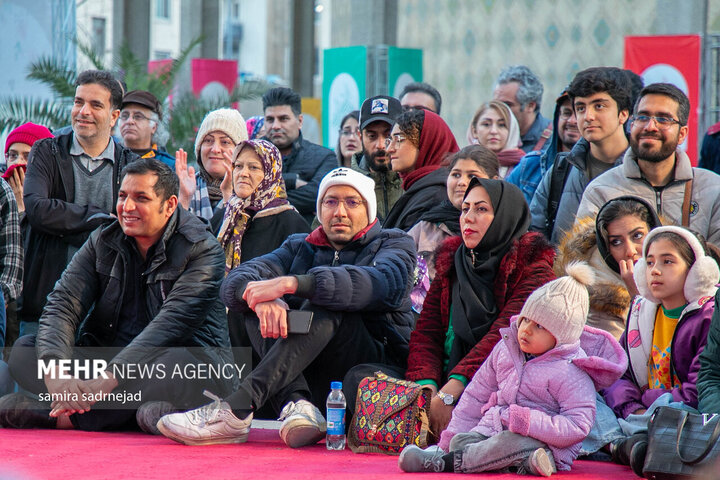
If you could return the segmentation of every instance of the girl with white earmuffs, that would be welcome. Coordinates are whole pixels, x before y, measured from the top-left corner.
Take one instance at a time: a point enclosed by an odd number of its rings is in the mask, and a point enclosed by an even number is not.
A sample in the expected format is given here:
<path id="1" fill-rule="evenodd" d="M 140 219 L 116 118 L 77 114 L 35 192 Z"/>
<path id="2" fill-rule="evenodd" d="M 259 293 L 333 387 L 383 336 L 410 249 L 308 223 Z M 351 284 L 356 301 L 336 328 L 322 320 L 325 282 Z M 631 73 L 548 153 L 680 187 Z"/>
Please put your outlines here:
<path id="1" fill-rule="evenodd" d="M 696 382 L 700 364 L 699 357 L 706 344 L 708 332 L 715 305 L 714 297 L 720 277 L 720 270 L 713 250 L 689 230 L 675 226 L 658 227 L 647 234 L 643 247 L 643 255 L 634 267 L 634 279 L 640 295 L 635 298 L 631 306 L 625 332 L 620 340 L 628 355 L 628 368 L 624 376 L 603 393 L 606 403 L 614 410 L 628 438 L 615 443 L 613 459 L 641 470 L 647 446 L 646 424 L 643 419 L 661 404 L 695 409 L 698 405 Z"/>

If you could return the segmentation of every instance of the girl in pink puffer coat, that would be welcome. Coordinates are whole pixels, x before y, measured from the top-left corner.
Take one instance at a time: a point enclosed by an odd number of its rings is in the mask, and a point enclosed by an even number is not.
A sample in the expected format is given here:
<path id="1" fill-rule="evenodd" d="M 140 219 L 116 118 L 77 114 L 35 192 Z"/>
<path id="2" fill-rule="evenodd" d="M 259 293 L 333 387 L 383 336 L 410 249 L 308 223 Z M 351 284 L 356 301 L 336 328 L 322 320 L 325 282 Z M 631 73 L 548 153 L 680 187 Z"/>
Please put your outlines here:
<path id="1" fill-rule="evenodd" d="M 596 390 L 608 387 L 621 376 L 627 366 L 627 356 L 612 335 L 604 331 L 585 326 L 589 303 L 587 289 L 594 279 L 591 269 L 583 262 L 568 265 L 567 275 L 542 286 L 529 297 L 519 315 L 512 317 L 510 327 L 502 330 L 502 337 L 465 390 L 447 428 L 442 434 L 438 450 L 408 447 L 400 454 L 399 465 L 404 471 L 452 471 L 466 473 L 489 471 L 508 471 L 547 476 L 558 470 L 569 470 L 594 422 Z"/>

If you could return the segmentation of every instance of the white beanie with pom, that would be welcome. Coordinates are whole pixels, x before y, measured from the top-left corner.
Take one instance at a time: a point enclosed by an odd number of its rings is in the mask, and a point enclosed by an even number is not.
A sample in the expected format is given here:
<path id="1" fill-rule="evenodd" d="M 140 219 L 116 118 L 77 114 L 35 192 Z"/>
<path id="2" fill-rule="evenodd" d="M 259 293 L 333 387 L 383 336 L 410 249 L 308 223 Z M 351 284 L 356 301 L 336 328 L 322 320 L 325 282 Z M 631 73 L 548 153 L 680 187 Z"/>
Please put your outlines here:
<path id="1" fill-rule="evenodd" d="M 566 268 L 566 276 L 554 280 L 540 287 L 531 294 L 526 301 L 520 313 L 519 318 L 525 317 L 537 323 L 550 332 L 555 338 L 558 344 L 572 344 L 579 340 L 587 319 L 589 308 L 589 296 L 587 287 L 593 284 L 595 275 L 591 267 L 586 262 L 571 262 Z"/>

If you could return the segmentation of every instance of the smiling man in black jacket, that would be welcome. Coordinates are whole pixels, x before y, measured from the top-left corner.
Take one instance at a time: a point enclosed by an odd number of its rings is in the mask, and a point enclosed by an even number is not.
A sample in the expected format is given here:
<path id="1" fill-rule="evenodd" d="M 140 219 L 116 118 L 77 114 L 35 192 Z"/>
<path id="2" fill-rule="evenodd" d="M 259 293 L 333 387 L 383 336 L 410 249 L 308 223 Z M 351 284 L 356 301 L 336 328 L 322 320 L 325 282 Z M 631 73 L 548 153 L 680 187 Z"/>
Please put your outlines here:
<path id="1" fill-rule="evenodd" d="M 139 157 L 111 138 L 111 132 L 119 117 L 122 98 L 122 86 L 109 71 L 87 70 L 78 75 L 71 114 L 73 132 L 36 141 L 30 153 L 24 187 L 24 202 L 29 229 L 24 231 L 25 252 L 23 290 L 18 306 L 18 317 L 20 321 L 20 335 L 36 333 L 38 322 L 48 295 L 71 259 L 93 230 L 112 221 L 122 167 Z"/>
<path id="2" fill-rule="evenodd" d="M 49 296 L 41 318 L 38 335 L 21 337 L 13 349 L 9 363 L 14 379 L 25 389 L 52 403 L 42 403 L 17 393 L 0 398 L 0 426 L 7 428 L 77 428 L 85 430 L 107 430 L 135 428 L 136 413 L 129 405 L 112 408 L 96 403 L 98 394 L 128 392 L 140 396 L 132 399 L 144 404 L 137 413 L 137 422 L 142 429 L 150 432 L 158 417 L 143 408 L 171 408 L 169 404 L 158 405 L 158 400 L 172 400 L 176 406 L 200 404 L 196 387 L 190 388 L 174 372 L 178 364 L 184 372 L 187 365 L 232 363 L 225 310 L 219 297 L 219 289 L 224 276 L 224 254 L 219 244 L 201 220 L 178 206 L 178 179 L 169 167 L 156 159 L 140 159 L 124 168 L 116 206 L 118 219 L 109 225 L 95 230 L 73 259 Z M 103 370 L 85 379 L 77 374 L 62 375 L 61 360 L 102 362 Z M 152 364 L 158 373 L 144 376 L 117 374 Z M 217 379 L 207 385 L 221 392 L 228 391 L 233 380 Z M 103 356 L 108 350 L 96 351 L 100 357 L 86 355 L 87 350 L 78 347 L 114 347 L 112 354 Z M 192 351 L 181 347 L 204 347 Z M 46 366 L 41 376 L 41 363 Z"/>

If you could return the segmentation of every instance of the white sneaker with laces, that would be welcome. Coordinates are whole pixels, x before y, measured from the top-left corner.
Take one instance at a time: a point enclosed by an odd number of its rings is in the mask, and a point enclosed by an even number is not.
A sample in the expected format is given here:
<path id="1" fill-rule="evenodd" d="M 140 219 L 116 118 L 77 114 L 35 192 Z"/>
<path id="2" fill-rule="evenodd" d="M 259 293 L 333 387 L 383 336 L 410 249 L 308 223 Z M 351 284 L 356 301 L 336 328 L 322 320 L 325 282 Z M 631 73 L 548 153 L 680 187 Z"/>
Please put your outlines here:
<path id="1" fill-rule="evenodd" d="M 306 400 L 300 400 L 296 402 L 290 402 L 284 407 L 278 420 L 282 421 L 279 433 L 285 444 L 292 448 L 297 448 L 314 444 L 321 440 L 326 434 L 326 423 L 325 419 L 321 413 L 313 404 Z"/>
<path id="2" fill-rule="evenodd" d="M 535 475 L 548 477 L 557 471 L 554 462 L 550 457 L 544 448 L 539 448 L 532 453 L 528 458 L 525 463 L 526 470 L 530 473 Z"/>
<path id="3" fill-rule="evenodd" d="M 157 423 L 157 427 L 164 436 L 183 444 L 190 445 L 201 445 L 243 443 L 247 441 L 253 417 L 252 412 L 246 419 L 239 419 L 233 414 L 229 405 L 218 397 L 207 391 L 203 391 L 204 395 L 214 400 L 214 402 L 190 411 L 162 416 Z"/>

